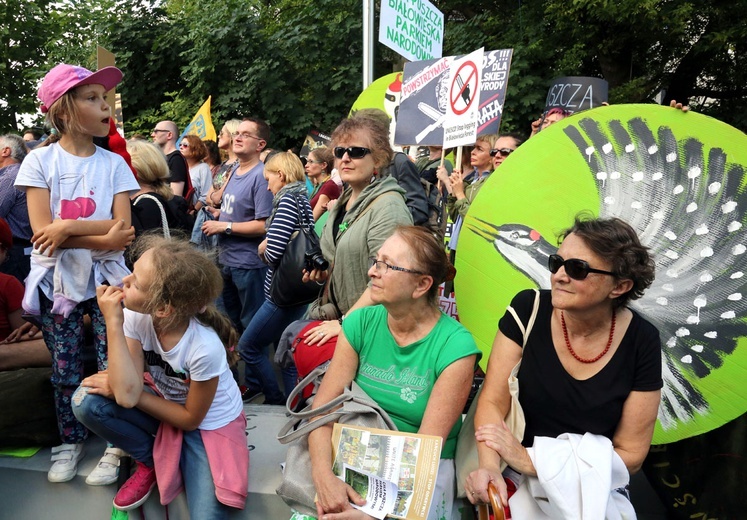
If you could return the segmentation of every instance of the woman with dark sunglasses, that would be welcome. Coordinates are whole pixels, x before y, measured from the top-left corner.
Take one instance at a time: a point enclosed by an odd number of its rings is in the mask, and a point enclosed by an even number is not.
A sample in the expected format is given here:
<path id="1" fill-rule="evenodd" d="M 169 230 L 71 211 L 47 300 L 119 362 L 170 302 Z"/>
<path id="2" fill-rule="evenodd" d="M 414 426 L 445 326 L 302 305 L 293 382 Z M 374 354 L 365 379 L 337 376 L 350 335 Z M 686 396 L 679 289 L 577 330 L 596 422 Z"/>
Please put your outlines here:
<path id="1" fill-rule="evenodd" d="M 504 504 L 509 504 L 505 477 L 519 488 L 511 502 L 513 518 L 539 518 L 535 510 L 525 509 L 533 500 L 525 501 L 529 489 L 546 476 L 549 449 L 558 457 L 572 444 L 574 456 L 589 456 L 584 462 L 600 472 L 595 485 L 607 479 L 608 487 L 593 491 L 606 505 L 608 498 L 622 509 L 632 509 L 626 492 L 630 474 L 639 470 L 650 448 L 662 387 L 661 348 L 658 329 L 626 305 L 641 296 L 654 280 L 654 262 L 630 225 L 619 219 L 577 218 L 573 226 L 561 234 L 562 242 L 556 254 L 550 255 L 551 291 L 539 291 L 536 320 L 527 339 L 522 331 L 533 312 L 536 291 L 526 290 L 515 296 L 508 311 L 500 321 L 474 420 L 480 469 L 471 473 L 464 486 L 472 503 L 487 501 L 487 483 L 495 483 Z M 517 440 L 502 422 L 510 409 L 509 374 L 520 361 L 518 398 L 526 420 L 524 439 Z M 590 490 L 569 462 L 562 473 L 564 497 L 585 496 Z M 579 455 L 592 445 L 599 448 L 590 455 Z M 546 518 L 561 518 L 542 507 Z M 558 503 L 549 495 L 551 509 Z M 604 507 L 601 514 L 589 518 L 605 518 Z M 502 462 L 508 467 L 501 475 Z"/>
<path id="2" fill-rule="evenodd" d="M 319 326 L 311 328 L 306 335 L 308 344 L 321 344 L 337 336 L 341 329 L 341 319 L 352 309 L 371 305 L 368 274 L 370 256 L 375 256 L 381 246 L 398 225 L 412 224 L 412 216 L 405 202 L 405 192 L 391 175 L 380 179 L 378 171 L 391 163 L 393 153 L 389 141 L 387 126 L 377 119 L 366 117 L 354 116 L 342 121 L 332 135 L 332 148 L 336 167 L 342 180 L 347 186 L 330 212 L 320 240 L 323 254 L 331 266 L 326 270 L 314 270 L 304 276 L 324 285 L 320 298 L 309 306 L 308 317 L 315 320 L 324 320 Z"/>

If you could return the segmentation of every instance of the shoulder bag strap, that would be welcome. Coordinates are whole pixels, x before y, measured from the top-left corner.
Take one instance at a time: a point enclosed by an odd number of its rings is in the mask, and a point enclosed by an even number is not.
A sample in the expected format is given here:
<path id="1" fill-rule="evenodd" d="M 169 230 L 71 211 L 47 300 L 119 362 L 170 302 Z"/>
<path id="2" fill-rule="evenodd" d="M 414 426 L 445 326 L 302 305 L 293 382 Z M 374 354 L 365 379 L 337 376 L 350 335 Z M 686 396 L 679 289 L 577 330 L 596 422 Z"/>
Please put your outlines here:
<path id="1" fill-rule="evenodd" d="M 137 205 L 137 204 L 142 198 L 146 198 L 155 202 L 159 209 L 160 210 L 163 233 L 164 237 L 168 239 L 170 238 L 170 230 L 169 230 L 167 217 L 163 206 L 157 198 L 153 196 L 146 193 L 141 195 L 137 197 L 133 203 L 133 205 Z"/>
<path id="2" fill-rule="evenodd" d="M 293 412 L 291 405 L 295 398 L 300 396 L 304 388 L 318 377 L 322 376 L 326 373 L 327 365 L 317 367 L 295 386 L 288 398 L 286 404 L 286 412 L 292 417 L 279 431 L 277 437 L 280 444 L 286 444 L 307 434 L 321 426 L 338 421 L 345 413 L 335 409 L 353 397 L 351 393 L 345 392 L 321 406 L 312 409 L 312 405 L 307 406 L 303 411 Z M 301 427 L 301 424 L 304 420 L 309 421 Z M 316 417 L 314 421 L 309 420 Z"/>
<path id="3" fill-rule="evenodd" d="M 299 222 L 299 227 L 304 234 L 308 237 L 310 236 L 309 234 L 313 227 L 313 225 L 309 223 L 306 213 L 299 203 L 300 196 L 296 193 L 292 193 L 291 195 L 294 201 L 297 211 Z"/>
<path id="4" fill-rule="evenodd" d="M 532 312 L 527 323 L 526 328 L 513 307 L 509 305 L 507 309 L 514 318 L 516 323 L 522 332 L 523 340 L 522 348 L 525 347 L 534 325 L 538 312 L 540 296 L 538 289 L 534 289 L 535 294 Z"/>

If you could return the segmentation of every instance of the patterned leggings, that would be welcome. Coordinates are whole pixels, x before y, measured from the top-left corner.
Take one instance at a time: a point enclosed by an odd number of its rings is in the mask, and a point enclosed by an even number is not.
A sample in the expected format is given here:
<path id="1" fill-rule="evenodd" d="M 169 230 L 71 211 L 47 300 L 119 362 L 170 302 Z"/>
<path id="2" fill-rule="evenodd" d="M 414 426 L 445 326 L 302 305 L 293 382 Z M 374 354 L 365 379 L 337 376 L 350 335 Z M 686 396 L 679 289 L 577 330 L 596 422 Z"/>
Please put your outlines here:
<path id="1" fill-rule="evenodd" d="M 88 431 L 72 414 L 71 397 L 82 381 L 84 372 L 82 353 L 85 337 L 83 326 L 83 319 L 86 314 L 90 316 L 93 328 L 93 337 L 99 371 L 106 369 L 107 361 L 106 333 L 104 320 L 95 298 L 79 303 L 67 318 L 60 315 L 51 313 L 52 302 L 40 293 L 43 337 L 52 357 L 52 376 L 51 381 L 54 388 L 55 403 L 59 433 L 62 443 L 74 444 L 82 442 L 88 437 Z"/>

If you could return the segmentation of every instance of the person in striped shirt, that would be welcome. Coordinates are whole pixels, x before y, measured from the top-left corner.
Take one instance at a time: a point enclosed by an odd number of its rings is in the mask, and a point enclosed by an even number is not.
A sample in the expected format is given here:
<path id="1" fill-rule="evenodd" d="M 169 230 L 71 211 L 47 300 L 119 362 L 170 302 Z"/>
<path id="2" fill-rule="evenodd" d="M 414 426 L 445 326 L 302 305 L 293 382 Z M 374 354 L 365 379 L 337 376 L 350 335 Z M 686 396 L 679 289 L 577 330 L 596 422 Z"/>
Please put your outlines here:
<path id="1" fill-rule="evenodd" d="M 299 158 L 291 152 L 278 152 L 270 158 L 264 168 L 264 176 L 268 183 L 268 189 L 274 195 L 272 212 L 266 223 L 266 237 L 259 247 L 259 255 L 269 266 L 264 283 L 265 301 L 255 314 L 239 340 L 238 347 L 239 352 L 246 365 L 247 376 L 256 378 L 260 381 L 265 404 L 285 404 L 286 394 L 279 387 L 274 368 L 267 354 L 267 345 L 278 342 L 283 331 L 292 322 L 301 318 L 306 310 L 307 304 L 290 307 L 278 307 L 270 296 L 270 287 L 275 266 L 278 266 L 293 232 L 300 229 L 299 208 L 305 215 L 304 222 L 314 222 L 312 210 L 308 200 L 305 183 L 304 168 Z M 289 392 L 295 386 L 297 375 L 295 367 L 281 369 L 285 392 Z"/>

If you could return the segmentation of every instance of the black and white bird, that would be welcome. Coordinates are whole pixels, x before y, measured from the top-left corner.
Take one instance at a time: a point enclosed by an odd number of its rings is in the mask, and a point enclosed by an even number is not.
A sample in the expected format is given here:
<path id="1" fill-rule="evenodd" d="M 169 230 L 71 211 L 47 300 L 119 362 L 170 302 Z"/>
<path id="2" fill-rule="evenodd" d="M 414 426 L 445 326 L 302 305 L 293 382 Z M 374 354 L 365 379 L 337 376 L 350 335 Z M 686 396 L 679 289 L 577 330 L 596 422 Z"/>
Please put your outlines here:
<path id="1" fill-rule="evenodd" d="M 747 205 L 747 190 L 743 184 L 744 171 L 741 165 L 731 163 L 722 149 L 706 146 L 694 137 L 677 141 L 670 128 L 662 126 L 654 134 L 642 119 L 613 120 L 603 125 L 587 117 L 562 129 L 584 158 L 597 184 L 600 202 L 599 217 L 619 217 L 630 223 L 653 254 L 656 262 L 656 280 L 643 297 L 630 304 L 658 328 L 661 334 L 664 385 L 658 419 L 665 431 L 678 421 L 687 422 L 697 414 L 708 413 L 709 404 L 697 387 L 697 381 L 720 367 L 735 349 L 739 338 L 747 335 L 747 292 L 745 270 L 747 239 L 742 223 Z M 491 242 L 503 257 L 542 288 L 551 288 L 547 257 L 558 249 L 529 226 L 522 224 L 494 225 L 486 221 L 474 219 L 469 229 Z"/>

